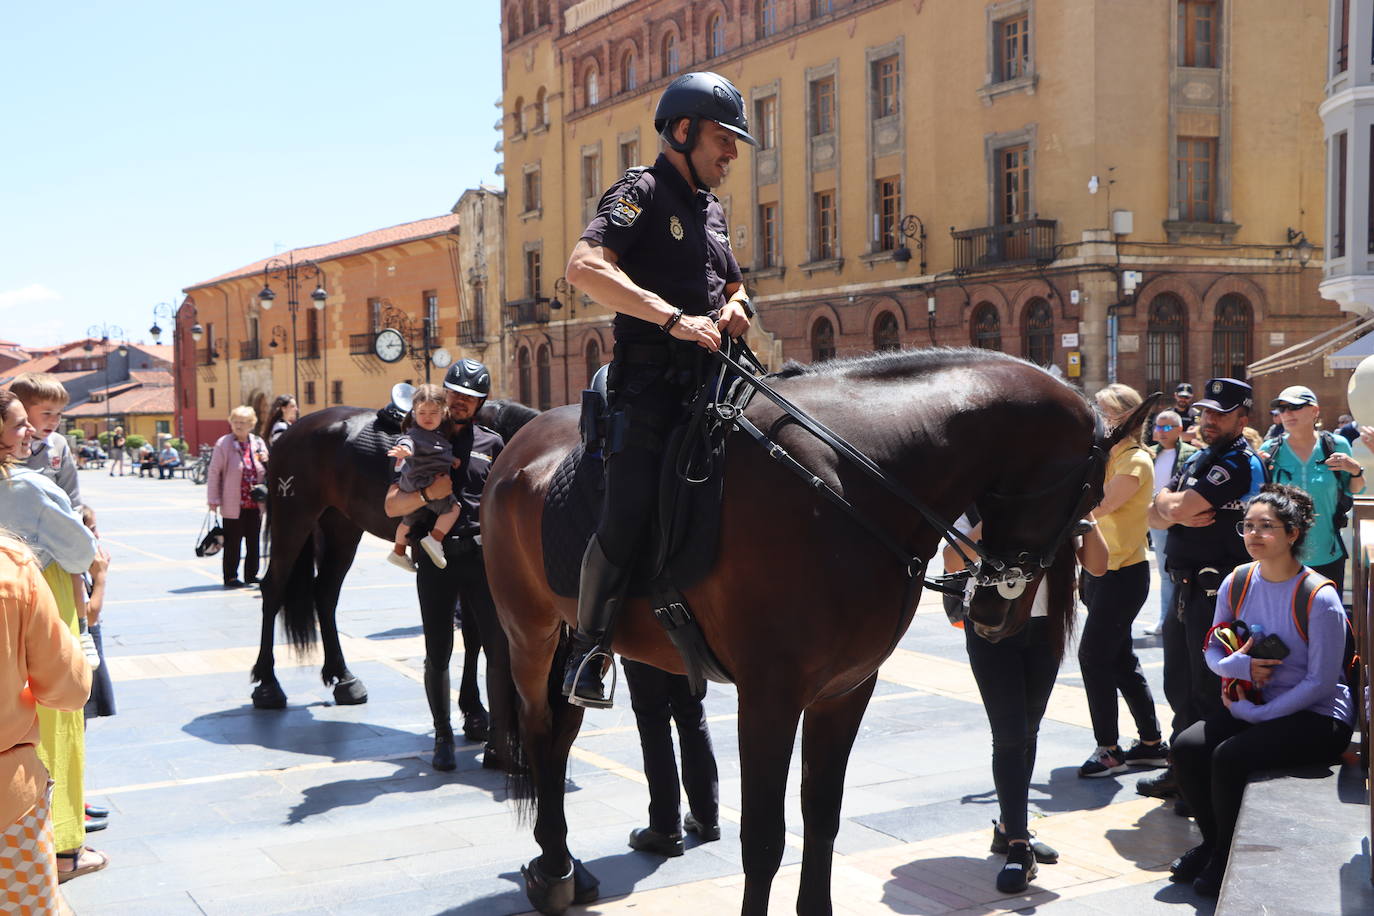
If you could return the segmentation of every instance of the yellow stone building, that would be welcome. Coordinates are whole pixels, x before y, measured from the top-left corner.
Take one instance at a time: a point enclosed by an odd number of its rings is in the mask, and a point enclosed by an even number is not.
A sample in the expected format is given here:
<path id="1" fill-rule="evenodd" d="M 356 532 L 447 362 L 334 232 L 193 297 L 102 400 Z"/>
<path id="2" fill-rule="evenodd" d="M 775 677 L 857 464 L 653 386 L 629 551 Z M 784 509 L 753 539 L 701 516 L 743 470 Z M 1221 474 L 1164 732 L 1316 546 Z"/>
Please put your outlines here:
<path id="1" fill-rule="evenodd" d="M 536 405 L 569 402 L 611 345 L 606 312 L 560 284 L 563 264 L 603 189 L 629 165 L 651 163 L 659 148 L 651 123 L 656 98 L 676 73 L 706 69 L 724 74 L 742 90 L 761 149 L 745 148 L 718 194 L 727 212 L 734 247 L 761 315 L 756 348 L 775 365 L 787 358 L 808 361 L 899 346 L 982 345 L 1021 355 L 1080 379 L 1090 391 L 1115 378 L 1147 391 L 1218 375 L 1245 376 L 1250 365 L 1340 322 L 1339 310 L 1317 294 L 1324 232 L 1324 141 L 1318 110 L 1326 78 L 1328 0 L 1176 0 L 1149 3 L 1118 0 L 715 0 L 692 4 L 653 0 L 521 0 L 503 6 L 504 173 L 508 182 L 506 342 L 519 396 Z M 1262 401 L 1295 381 L 1314 386 L 1332 416 L 1344 408 L 1344 376 L 1315 361 L 1256 381 Z"/>
<path id="2" fill-rule="evenodd" d="M 469 355 L 488 364 L 497 397 L 507 391 L 507 370 L 499 345 L 499 303 L 505 294 L 501 271 L 503 191 L 482 187 L 466 191 L 450 213 L 328 243 L 288 251 L 185 288 L 186 298 L 176 316 L 179 424 L 190 443 L 212 442 L 228 430 L 228 411 L 241 404 L 253 406 L 263 421 L 275 395 L 294 392 L 302 413 L 340 404 L 380 408 L 396 382 L 441 381 L 445 370 L 432 357 L 439 352 L 453 361 Z M 388 335 L 379 337 L 387 328 L 399 332 L 400 347 L 387 348 Z"/>

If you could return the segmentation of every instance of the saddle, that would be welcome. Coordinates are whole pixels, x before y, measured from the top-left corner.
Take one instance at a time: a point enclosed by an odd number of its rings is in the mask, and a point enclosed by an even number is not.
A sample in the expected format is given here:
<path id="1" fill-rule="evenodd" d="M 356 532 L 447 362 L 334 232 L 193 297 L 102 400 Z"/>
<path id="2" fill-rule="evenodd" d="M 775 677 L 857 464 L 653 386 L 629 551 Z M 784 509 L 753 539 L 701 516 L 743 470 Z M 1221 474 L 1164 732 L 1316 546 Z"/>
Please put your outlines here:
<path id="1" fill-rule="evenodd" d="M 700 692 L 706 679 L 729 684 L 734 680 L 708 647 L 683 593 L 713 570 L 717 559 L 726 438 L 733 425 L 725 419 L 741 411 L 753 390 L 731 385 L 717 398 L 724 374 L 707 382 L 697 392 L 685 421 L 670 432 L 665 450 L 651 541 L 642 551 L 626 595 L 649 599 L 655 615 L 683 657 L 693 689 Z M 581 443 L 566 456 L 555 471 L 543 508 L 542 543 L 546 577 L 555 594 L 577 598 L 583 553 L 599 524 L 603 505 L 605 420 L 608 413 L 605 384 L 607 368 L 603 365 L 582 397 Z"/>

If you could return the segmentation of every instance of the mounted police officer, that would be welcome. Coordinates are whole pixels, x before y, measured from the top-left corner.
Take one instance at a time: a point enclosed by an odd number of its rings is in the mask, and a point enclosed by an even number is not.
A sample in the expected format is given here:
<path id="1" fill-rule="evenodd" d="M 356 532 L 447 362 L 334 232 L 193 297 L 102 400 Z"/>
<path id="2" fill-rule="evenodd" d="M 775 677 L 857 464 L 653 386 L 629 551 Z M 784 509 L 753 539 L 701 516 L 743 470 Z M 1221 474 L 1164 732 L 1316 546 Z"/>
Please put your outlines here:
<path id="1" fill-rule="evenodd" d="M 453 611 L 460 596 L 464 612 L 462 616 L 466 657 L 458 706 L 464 717 L 464 735 L 473 741 L 486 738 L 487 717 L 481 703 L 476 680 L 477 649 L 481 646 L 478 619 L 495 620 L 495 611 L 486 578 L 480 540 L 479 511 L 481 496 L 491 465 L 504 446 L 501 436 L 474 421 L 491 389 L 490 371 L 478 360 L 464 358 L 449 367 L 444 380 L 449 418 L 456 424 L 451 441 L 457 466 L 421 490 L 408 494 L 392 483 L 385 502 L 387 516 L 400 517 L 420 508 L 427 500 L 455 494 L 462 509 L 458 521 L 443 541 L 446 568 L 439 569 L 424 551 L 417 551 L 417 586 L 425 643 L 424 684 L 436 731 L 433 765 L 436 770 L 455 770 L 454 736 L 450 722 L 450 684 L 449 667 L 453 646 Z"/>
<path id="2" fill-rule="evenodd" d="M 723 182 L 742 142 L 758 145 L 749 132 L 743 98 L 729 81 L 715 73 L 701 72 L 679 76 L 664 90 L 653 122 L 663 149 L 652 167 L 631 169 L 603 195 L 598 211 L 572 252 L 566 271 L 567 280 L 613 311 L 615 347 L 608 378 L 611 412 L 607 430 L 605 499 L 600 525 L 588 546 L 582 563 L 577 628 L 562 690 L 574 704 L 592 708 L 612 705 L 601 682 L 616 616 L 631 575 L 638 545 L 646 539 L 654 510 L 664 443 L 680 416 L 703 353 L 718 348 L 722 332 L 738 338 L 746 333 L 753 315 L 730 244 L 723 208 L 709 190 Z"/>
<path id="3" fill-rule="evenodd" d="M 1168 529 L 1165 552 L 1170 576 L 1176 585 L 1175 612 L 1167 615 L 1163 630 L 1165 692 L 1174 714 L 1172 740 L 1191 724 L 1222 711 L 1220 679 L 1205 664 L 1201 646 L 1214 618 L 1217 591 L 1222 580 L 1238 565 L 1250 559 L 1236 524 L 1243 519 L 1246 504 L 1267 481 L 1264 466 L 1243 435 L 1254 402 L 1251 385 L 1236 379 L 1218 378 L 1207 381 L 1203 398 L 1197 402 L 1201 434 L 1208 444 L 1176 469 L 1170 483 L 1158 491 L 1149 513 L 1151 527 Z M 1140 794 L 1167 798 L 1177 793 L 1171 769 L 1137 783 Z"/>

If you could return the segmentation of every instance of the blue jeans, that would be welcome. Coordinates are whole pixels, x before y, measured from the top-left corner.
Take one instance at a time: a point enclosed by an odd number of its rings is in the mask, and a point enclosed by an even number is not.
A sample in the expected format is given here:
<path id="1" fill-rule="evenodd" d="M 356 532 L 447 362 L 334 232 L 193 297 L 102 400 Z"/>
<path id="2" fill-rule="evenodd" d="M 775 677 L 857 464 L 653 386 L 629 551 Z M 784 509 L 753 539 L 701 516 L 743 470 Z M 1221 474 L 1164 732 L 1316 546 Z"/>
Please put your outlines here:
<path id="1" fill-rule="evenodd" d="M 1157 563 L 1160 586 L 1160 611 L 1156 631 L 1161 631 L 1165 620 L 1174 603 L 1176 592 L 1176 585 L 1167 573 L 1164 549 L 1167 537 L 1167 530 L 1150 529 L 1150 540 Z"/>

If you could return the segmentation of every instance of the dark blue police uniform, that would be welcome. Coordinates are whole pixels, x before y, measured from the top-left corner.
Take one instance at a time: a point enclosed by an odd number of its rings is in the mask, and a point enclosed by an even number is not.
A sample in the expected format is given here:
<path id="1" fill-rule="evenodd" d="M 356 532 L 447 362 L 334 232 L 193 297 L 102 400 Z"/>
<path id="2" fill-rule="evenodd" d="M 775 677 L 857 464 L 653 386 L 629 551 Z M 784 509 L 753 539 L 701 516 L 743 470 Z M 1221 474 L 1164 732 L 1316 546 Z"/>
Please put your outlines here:
<path id="1" fill-rule="evenodd" d="M 636 285 L 656 294 L 686 315 L 703 316 L 726 306 L 726 285 L 743 281 L 731 247 L 723 210 L 714 194 L 692 188 L 665 155 L 660 155 L 652 167 L 631 169 L 602 196 L 598 212 L 580 238 L 615 252 L 618 265 Z M 614 320 L 614 351 L 608 379 L 611 414 L 608 432 L 605 505 L 597 536 L 608 559 L 619 567 L 630 564 L 652 518 L 661 457 L 666 437 L 679 420 L 706 352 L 695 343 L 673 339 L 657 325 L 626 314 L 617 314 Z"/>
<path id="2" fill-rule="evenodd" d="M 1206 665 L 1201 647 L 1213 620 L 1218 585 L 1236 566 L 1250 559 L 1235 525 L 1244 518 L 1245 507 L 1267 481 L 1263 463 L 1243 436 L 1199 451 L 1175 471 L 1168 488 L 1176 492 L 1194 490 L 1216 509 L 1213 523 L 1204 527 L 1170 526 L 1165 551 L 1170 575 L 1177 584 L 1175 613 L 1167 615 L 1163 630 L 1165 663 L 1164 680 L 1165 693 L 1173 712 L 1174 737 L 1194 722 L 1222 710 L 1220 680 Z"/>

